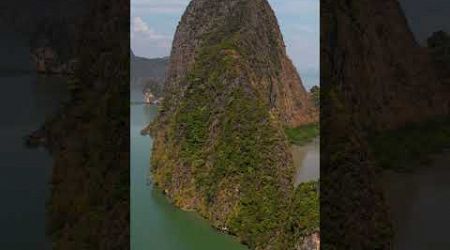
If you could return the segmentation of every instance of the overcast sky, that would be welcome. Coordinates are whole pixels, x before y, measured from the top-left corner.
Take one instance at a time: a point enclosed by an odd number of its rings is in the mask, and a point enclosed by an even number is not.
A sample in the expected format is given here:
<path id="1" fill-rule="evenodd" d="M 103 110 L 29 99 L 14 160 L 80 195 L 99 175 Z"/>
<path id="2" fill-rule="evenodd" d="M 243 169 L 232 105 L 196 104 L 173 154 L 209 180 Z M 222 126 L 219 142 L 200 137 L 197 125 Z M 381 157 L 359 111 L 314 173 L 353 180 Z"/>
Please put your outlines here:
<path id="1" fill-rule="evenodd" d="M 277 16 L 282 31 L 289 55 L 292 60 L 299 71 L 304 84 L 308 89 L 312 86 L 319 83 L 320 56 L 319 52 L 320 44 L 320 9 L 319 0 L 269 0 Z M 136 55 L 151 58 L 169 56 L 172 40 L 178 23 L 182 15 L 190 0 L 131 0 L 131 46 L 133 51 Z"/>

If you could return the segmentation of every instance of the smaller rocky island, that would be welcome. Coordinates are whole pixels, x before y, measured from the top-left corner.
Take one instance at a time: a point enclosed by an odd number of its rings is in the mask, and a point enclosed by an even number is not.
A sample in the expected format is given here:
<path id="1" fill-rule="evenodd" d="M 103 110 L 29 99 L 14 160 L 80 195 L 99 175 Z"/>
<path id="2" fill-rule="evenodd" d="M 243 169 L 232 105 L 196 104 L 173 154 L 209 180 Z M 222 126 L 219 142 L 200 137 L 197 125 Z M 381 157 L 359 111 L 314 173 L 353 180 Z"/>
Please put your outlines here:
<path id="1" fill-rule="evenodd" d="M 160 105 L 163 99 L 162 97 L 156 97 L 151 91 L 151 89 L 147 89 L 149 88 L 145 89 L 144 88 L 143 94 L 144 92 L 144 100 L 146 104 Z"/>
<path id="2" fill-rule="evenodd" d="M 79 13 L 69 16 L 49 18 L 44 18 L 36 23 L 36 28 L 31 32 L 30 43 L 30 58 L 35 70 L 38 74 L 49 75 L 74 75 L 79 61 L 77 54 L 74 50 L 78 33 L 77 29 L 82 19 L 82 10 L 78 10 Z M 72 3 L 67 3 L 67 6 L 61 3 L 62 8 L 73 9 Z M 83 5 L 82 1 L 77 1 L 79 5 Z"/>
<path id="3" fill-rule="evenodd" d="M 31 53 L 31 60 L 38 74 L 44 74 L 69 75 L 74 74 L 78 60 L 74 59 L 71 59 L 65 62 L 59 58 L 57 52 L 53 48 L 49 47 L 39 47 L 33 49 Z"/>

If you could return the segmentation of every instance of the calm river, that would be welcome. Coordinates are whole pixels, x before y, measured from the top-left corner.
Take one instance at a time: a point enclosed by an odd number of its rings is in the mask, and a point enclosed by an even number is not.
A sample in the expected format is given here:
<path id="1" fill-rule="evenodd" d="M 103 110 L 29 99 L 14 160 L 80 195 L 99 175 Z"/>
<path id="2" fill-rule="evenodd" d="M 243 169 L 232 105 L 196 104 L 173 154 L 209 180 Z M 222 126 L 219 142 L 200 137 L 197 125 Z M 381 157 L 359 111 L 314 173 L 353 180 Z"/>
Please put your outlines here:
<path id="1" fill-rule="evenodd" d="M 448 227 L 450 224 L 450 220 L 448 215 L 450 211 L 450 170 L 449 166 L 450 158 L 450 151 L 442 154 L 434 156 L 432 162 L 427 166 L 419 167 L 412 172 L 402 173 L 387 171 L 383 174 L 383 186 L 385 189 L 387 202 L 391 209 L 392 216 L 395 235 L 394 240 L 394 249 L 403 250 L 420 250 L 424 249 L 443 250 L 449 249 L 450 243 L 450 238 L 448 235 Z"/>
<path id="2" fill-rule="evenodd" d="M 320 176 L 320 138 L 318 137 L 313 140 L 313 141 L 301 146 L 292 145 L 291 150 L 293 157 L 294 165 L 296 169 L 295 181 L 294 182 L 296 186 L 301 183 L 306 182 L 319 180 Z"/>
<path id="3" fill-rule="evenodd" d="M 63 101 L 69 97 L 64 78 L 55 77 L 42 77 L 34 74 L 29 61 L 29 49 L 27 45 L 27 40 L 13 33 L 7 33 L 0 43 L 0 54 L 2 58 L 0 65 L 0 110 L 1 116 L 0 121 L 0 195 L 2 199 L 0 210 L 0 249 L 50 249 L 50 242 L 46 234 L 46 202 L 49 196 L 49 182 L 52 166 L 52 159 L 46 150 L 42 148 L 34 149 L 29 149 L 24 146 L 23 138 L 41 126 L 47 117 L 56 112 Z"/>

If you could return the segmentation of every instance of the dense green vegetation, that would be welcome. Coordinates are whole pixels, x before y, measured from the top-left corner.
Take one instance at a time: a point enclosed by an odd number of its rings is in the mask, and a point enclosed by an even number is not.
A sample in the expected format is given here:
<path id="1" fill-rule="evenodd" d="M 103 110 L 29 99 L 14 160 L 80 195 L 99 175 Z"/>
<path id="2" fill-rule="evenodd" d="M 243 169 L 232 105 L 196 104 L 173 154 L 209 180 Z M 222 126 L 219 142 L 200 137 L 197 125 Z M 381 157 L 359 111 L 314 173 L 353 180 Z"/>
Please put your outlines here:
<path id="1" fill-rule="evenodd" d="M 246 243 L 253 248 L 273 238 L 281 221 L 284 221 L 287 204 L 283 199 L 288 193 L 291 187 L 281 187 L 282 181 L 290 183 L 289 179 L 293 172 L 292 166 L 282 172 L 280 168 L 287 154 L 287 144 L 280 125 L 271 117 L 267 103 L 262 102 L 246 82 L 234 81 L 240 76 L 240 56 L 231 39 L 217 45 L 208 47 L 201 52 L 195 68 L 188 77 L 189 86 L 179 108 L 174 116 L 169 129 L 169 143 L 175 145 L 181 145 L 179 153 L 182 165 L 191 166 L 193 185 L 185 190 L 194 189 L 204 203 L 197 208 L 202 215 L 214 221 L 214 216 L 225 217 L 226 225 L 232 233 L 236 234 Z M 156 168 L 155 177 L 158 183 L 165 187 L 170 185 L 173 171 L 160 171 Z M 215 205 L 224 206 L 223 202 L 234 206 L 227 214 L 214 215 L 215 211 L 210 211 Z M 189 199 L 190 192 L 180 192 L 178 197 L 174 197 L 174 201 Z M 280 147 L 286 150 L 276 150 Z"/>
<path id="2" fill-rule="evenodd" d="M 282 127 L 278 120 L 270 111 L 269 105 L 251 86 L 249 78 L 243 72 L 244 59 L 235 38 L 229 38 L 215 45 L 207 46 L 200 52 L 194 68 L 187 77 L 188 84 L 182 99 L 165 127 L 167 131 L 164 143 L 153 152 L 152 161 L 154 181 L 169 193 L 172 200 L 180 206 L 196 201 L 195 210 L 208 219 L 217 227 L 222 228 L 235 235 L 252 249 L 271 246 L 275 249 L 291 249 L 290 245 L 299 241 L 298 235 L 304 236 L 318 230 L 318 200 L 317 183 L 302 185 L 295 194 L 291 176 L 294 172 L 292 162 L 285 162 L 289 157 L 288 143 Z M 162 111 L 169 110 L 169 105 L 177 102 L 164 100 Z M 177 155 L 177 162 L 171 161 L 173 155 Z M 286 228 L 286 221 L 291 221 L 291 227 Z M 314 125 L 315 136 L 318 132 L 318 126 Z M 180 172 L 186 173 L 189 177 L 180 176 Z"/>
<path id="3" fill-rule="evenodd" d="M 385 132 L 371 137 L 370 142 L 371 149 L 375 157 L 375 159 L 382 168 L 398 170 L 410 170 L 420 163 L 428 161 L 430 154 L 439 152 L 444 148 L 450 148 L 450 118 L 443 117 L 409 125 L 397 130 Z"/>
<path id="4" fill-rule="evenodd" d="M 314 105 L 318 108 L 320 108 L 320 87 L 316 85 L 314 86 L 310 89 L 310 91 L 313 101 Z"/>
<path id="5" fill-rule="evenodd" d="M 145 79 L 147 80 L 143 80 L 143 87 L 141 91 L 145 92 L 149 91 L 156 97 L 162 97 L 163 95 L 163 83 L 164 82 L 151 79 Z"/>
<path id="6" fill-rule="evenodd" d="M 320 128 L 318 123 L 314 123 L 312 124 L 304 125 L 294 128 L 285 128 L 285 133 L 288 138 L 290 143 L 297 145 L 303 145 L 311 141 L 318 136 L 319 136 L 320 132 Z"/>
<path id="7" fill-rule="evenodd" d="M 306 236 L 319 231 L 320 224 L 319 191 L 319 181 L 311 181 L 313 182 L 302 183 L 296 188 L 292 203 L 289 212 L 289 219 L 287 224 L 287 228 L 290 232 L 289 234 L 294 242 L 298 238 Z"/>

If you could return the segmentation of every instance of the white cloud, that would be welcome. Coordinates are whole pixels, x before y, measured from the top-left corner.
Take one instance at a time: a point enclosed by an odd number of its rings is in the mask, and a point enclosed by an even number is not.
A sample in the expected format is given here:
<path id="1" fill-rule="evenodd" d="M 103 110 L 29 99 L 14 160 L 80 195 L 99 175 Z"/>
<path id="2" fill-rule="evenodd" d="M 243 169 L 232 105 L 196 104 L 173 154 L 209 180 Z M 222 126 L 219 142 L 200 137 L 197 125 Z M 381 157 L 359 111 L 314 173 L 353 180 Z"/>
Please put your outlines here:
<path id="1" fill-rule="evenodd" d="M 170 51 L 171 43 L 172 40 L 170 36 L 159 33 L 152 29 L 150 25 L 141 18 L 142 17 L 137 16 L 132 18 L 130 25 L 131 46 L 136 54 L 145 56 L 154 57 L 167 55 Z M 153 52 L 158 50 L 158 53 L 154 53 L 148 54 L 149 51 Z"/>
<path id="2" fill-rule="evenodd" d="M 131 26 L 131 33 L 137 37 L 141 36 L 143 38 L 150 40 L 156 41 L 161 40 L 165 40 L 167 37 L 161 34 L 159 34 L 150 28 L 148 24 L 140 17 L 135 17 L 132 19 Z"/>

